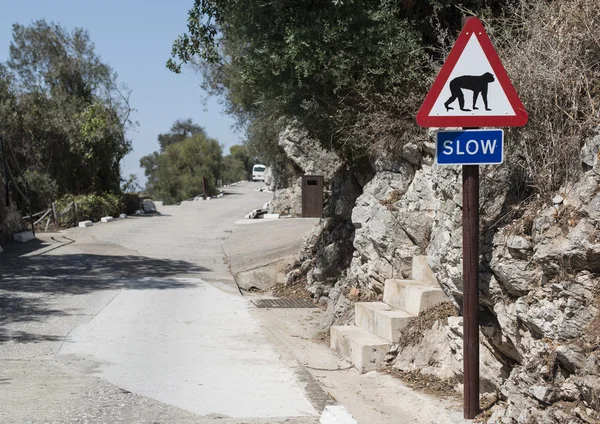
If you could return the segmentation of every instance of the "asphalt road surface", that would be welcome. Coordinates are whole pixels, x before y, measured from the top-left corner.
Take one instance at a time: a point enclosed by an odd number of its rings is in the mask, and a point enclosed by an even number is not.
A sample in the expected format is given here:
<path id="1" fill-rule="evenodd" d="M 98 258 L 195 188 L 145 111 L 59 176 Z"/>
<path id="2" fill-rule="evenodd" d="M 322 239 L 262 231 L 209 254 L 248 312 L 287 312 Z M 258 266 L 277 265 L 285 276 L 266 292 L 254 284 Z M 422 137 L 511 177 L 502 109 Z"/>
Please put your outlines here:
<path id="1" fill-rule="evenodd" d="M 11 244 L 0 258 L 0 423 L 100 422 L 151 423 L 317 423 L 322 407 L 312 381 L 294 359 L 269 338 L 261 324 L 249 310 L 249 303 L 239 292 L 224 258 L 223 243 L 238 227 L 233 223 L 250 210 L 262 206 L 272 195 L 253 191 L 259 184 L 245 183 L 234 188 L 224 198 L 161 208 L 162 216 L 133 218 L 40 236 L 41 240 L 21 245 Z M 259 233 L 265 224 L 253 225 Z M 244 234 L 253 237 L 247 227 Z M 262 241 L 256 248 L 267 247 Z"/>

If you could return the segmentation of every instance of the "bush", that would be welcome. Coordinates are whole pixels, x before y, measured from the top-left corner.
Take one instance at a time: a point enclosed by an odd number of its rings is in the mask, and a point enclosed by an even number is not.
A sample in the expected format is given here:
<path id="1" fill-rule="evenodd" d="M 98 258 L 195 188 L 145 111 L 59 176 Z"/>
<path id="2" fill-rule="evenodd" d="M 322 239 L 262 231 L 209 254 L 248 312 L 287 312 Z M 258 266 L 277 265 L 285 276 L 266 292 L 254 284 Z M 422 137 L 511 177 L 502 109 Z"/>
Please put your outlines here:
<path id="1" fill-rule="evenodd" d="M 134 215 L 137 210 L 141 209 L 141 200 L 139 195 L 134 193 L 125 193 L 122 197 L 122 207 L 121 211 L 128 215 Z"/>
<path id="2" fill-rule="evenodd" d="M 111 216 L 115 217 L 120 214 L 124 207 L 123 199 L 121 195 L 107 194 L 97 195 L 99 194 L 90 194 L 86 195 L 66 195 L 55 203 L 59 212 L 64 210 L 73 200 L 77 205 L 77 221 L 89 220 L 98 222 L 103 216 Z M 61 225 L 68 226 L 73 220 L 72 211 L 61 218 Z"/>

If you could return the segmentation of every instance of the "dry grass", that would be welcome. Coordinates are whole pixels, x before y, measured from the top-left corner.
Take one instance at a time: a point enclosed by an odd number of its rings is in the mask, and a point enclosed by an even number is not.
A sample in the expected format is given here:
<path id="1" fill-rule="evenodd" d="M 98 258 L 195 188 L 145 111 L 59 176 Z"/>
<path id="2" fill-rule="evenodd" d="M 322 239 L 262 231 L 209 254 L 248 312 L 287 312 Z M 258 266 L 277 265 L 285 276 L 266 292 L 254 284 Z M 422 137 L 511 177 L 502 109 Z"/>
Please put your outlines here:
<path id="1" fill-rule="evenodd" d="M 317 343 L 325 345 L 329 347 L 330 345 L 330 330 L 326 330 L 322 331 L 318 331 L 313 340 Z"/>
<path id="2" fill-rule="evenodd" d="M 306 281 L 302 279 L 294 283 L 295 284 L 286 285 L 279 283 L 274 286 L 272 290 L 273 296 L 281 298 L 292 299 L 312 299 L 312 294 L 306 290 Z"/>
<path id="3" fill-rule="evenodd" d="M 390 211 L 392 212 L 397 210 L 395 203 L 399 201 L 402 197 L 401 193 L 397 190 L 392 190 L 392 191 L 386 199 L 380 200 L 380 204 L 384 206 Z"/>
<path id="4" fill-rule="evenodd" d="M 598 127 L 598 119 L 600 108 L 600 36 L 597 29 L 600 25 L 600 9 L 596 0 L 518 0 L 506 10 L 505 16 L 490 23 L 489 28 L 493 28 L 492 37 L 499 48 L 499 54 L 529 114 L 529 123 L 523 128 L 510 130 L 507 134 L 507 164 L 519 167 L 526 184 L 547 197 L 552 196 L 561 185 L 576 178 L 580 172 L 579 152 L 585 138 L 591 135 Z"/>
<path id="5" fill-rule="evenodd" d="M 442 397 L 457 397 L 461 395 L 455 390 L 455 383 L 449 380 L 445 380 L 433 375 L 424 374 L 417 371 L 406 372 L 394 368 L 388 365 L 382 368 L 381 371 L 401 380 L 409 387 L 426 393 Z"/>
<path id="6" fill-rule="evenodd" d="M 416 317 L 411 319 L 409 323 L 403 331 L 402 329 L 398 342 L 401 347 L 407 346 L 418 345 L 423 339 L 425 331 L 430 329 L 436 321 L 442 321 L 446 323 L 449 316 L 457 316 L 458 312 L 452 303 L 448 302 L 443 302 L 421 313 Z"/>

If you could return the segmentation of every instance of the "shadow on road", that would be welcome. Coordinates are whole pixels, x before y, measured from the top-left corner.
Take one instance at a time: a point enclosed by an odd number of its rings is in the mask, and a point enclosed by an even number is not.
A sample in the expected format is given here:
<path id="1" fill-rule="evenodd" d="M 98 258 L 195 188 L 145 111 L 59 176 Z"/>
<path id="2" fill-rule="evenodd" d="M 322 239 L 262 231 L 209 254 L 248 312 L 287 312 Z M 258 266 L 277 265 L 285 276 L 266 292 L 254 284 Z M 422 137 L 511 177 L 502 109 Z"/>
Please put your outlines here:
<path id="1" fill-rule="evenodd" d="M 36 343 L 44 341 L 61 341 L 65 338 L 60 336 L 50 335 L 37 334 L 21 331 L 17 331 L 9 332 L 4 329 L 0 329 L 0 343 L 4 343 L 10 341 L 14 343 Z"/>
<path id="2" fill-rule="evenodd" d="M 132 289 L 162 289 L 177 288 L 167 281 L 163 282 L 159 278 L 185 274 L 193 274 L 208 271 L 205 267 L 195 265 L 185 261 L 156 259 L 141 256 L 129 255 L 119 256 L 96 254 L 67 254 L 63 255 L 41 255 L 37 256 L 4 258 L 0 264 L 0 290 L 8 290 L 13 291 L 81 294 L 96 290 L 127 288 Z M 128 277 L 135 276 L 152 277 L 150 281 L 145 282 L 131 281 Z"/>
<path id="3" fill-rule="evenodd" d="M 192 287 L 194 284 L 172 277 L 205 272 L 209 269 L 183 261 L 153 259 L 134 255 L 73 254 L 53 255 L 35 255 L 35 251 L 42 248 L 52 248 L 55 244 L 33 241 L 22 246 L 10 246 L 0 259 L 0 327 L 0 344 L 9 341 L 23 343 L 61 340 L 56 336 L 35 334 L 20 330 L 19 324 L 30 322 L 43 322 L 51 317 L 58 317 L 81 313 L 81 311 L 64 308 L 59 301 L 62 295 L 83 295 L 98 291 L 126 289 L 133 290 L 170 290 Z M 21 256 L 31 252 L 34 256 Z M 6 325 L 10 325 L 10 329 L 2 328 Z M 56 243 L 56 248 L 60 248 L 60 244 Z"/>

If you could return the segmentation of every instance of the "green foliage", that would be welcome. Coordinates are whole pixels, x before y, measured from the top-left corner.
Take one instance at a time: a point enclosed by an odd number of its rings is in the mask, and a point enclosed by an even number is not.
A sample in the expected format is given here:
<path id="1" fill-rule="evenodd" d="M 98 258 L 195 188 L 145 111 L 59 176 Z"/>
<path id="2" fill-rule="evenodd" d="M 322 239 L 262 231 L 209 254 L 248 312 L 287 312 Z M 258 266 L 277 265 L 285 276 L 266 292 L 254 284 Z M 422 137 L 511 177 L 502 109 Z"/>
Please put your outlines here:
<path id="1" fill-rule="evenodd" d="M 136 193 L 142 190 L 137 177 L 135 174 L 130 174 L 128 178 L 126 179 L 122 179 L 121 190 L 122 192 L 126 194 L 131 193 Z"/>
<path id="2" fill-rule="evenodd" d="M 198 125 L 194 124 L 190 118 L 186 120 L 177 120 L 172 126 L 168 133 L 158 135 L 158 139 L 161 151 L 163 151 L 170 145 L 182 141 L 187 138 L 197 134 L 201 134 L 206 136 L 204 129 Z"/>
<path id="3" fill-rule="evenodd" d="M 257 163 L 254 157 L 250 154 L 247 146 L 243 145 L 234 145 L 230 147 L 230 153 L 233 160 L 240 163 L 243 171 L 241 174 L 241 178 L 235 179 L 225 183 L 226 178 L 222 176 L 222 179 L 225 184 L 232 182 L 243 180 L 247 180 L 251 178 L 252 170 L 253 166 Z M 236 162 L 231 162 L 231 167 L 237 167 L 239 166 Z M 222 168 L 226 171 L 230 167 L 224 164 Z"/>
<path id="4" fill-rule="evenodd" d="M 243 162 L 231 155 L 228 155 L 223 158 L 221 177 L 222 184 L 229 184 L 235 182 L 246 180 L 248 179 L 248 174 Z"/>
<path id="5" fill-rule="evenodd" d="M 251 155 L 257 158 L 257 163 L 268 164 L 273 168 L 275 172 L 282 171 L 286 164 L 287 160 L 286 154 L 278 143 L 279 132 L 283 129 L 283 121 L 266 118 L 261 116 L 254 119 L 250 122 L 247 128 L 245 145 Z"/>
<path id="6" fill-rule="evenodd" d="M 153 197 L 162 200 L 166 203 L 174 203 L 203 194 L 202 177 L 206 177 L 208 184 L 207 190 L 208 194 L 214 194 L 216 190 L 216 181 L 220 179 L 222 160 L 222 148 L 216 140 L 207 137 L 203 130 L 193 135 L 169 145 L 161 153 L 155 152 L 140 159 L 140 164 L 145 170 L 148 181 L 146 185 L 146 192 Z"/>
<path id="7" fill-rule="evenodd" d="M 333 148 L 348 160 L 365 155 L 374 143 L 387 143 L 403 139 L 408 131 L 415 131 L 414 116 L 428 85 L 428 79 L 423 76 L 431 72 L 431 59 L 440 57 L 437 35 L 440 29 L 453 32 L 459 29 L 461 12 L 451 0 L 396 1 L 380 0 L 319 1 L 285 2 L 281 0 L 195 0 L 188 19 L 188 31 L 174 42 L 172 56 L 166 66 L 178 73 L 183 63 L 191 63 L 203 72 L 206 87 L 213 93 L 225 96 L 229 112 L 237 116 L 242 123 L 261 119 L 260 127 L 271 126 L 282 117 L 294 120 L 327 148 Z M 464 0 L 463 7 L 477 11 L 484 9 L 493 13 L 505 2 L 496 0 Z"/>
<path id="8" fill-rule="evenodd" d="M 58 188 L 56 183 L 48 174 L 38 170 L 26 170 L 23 174 L 18 177 L 17 184 L 20 187 L 30 187 L 30 191 L 31 203 L 34 205 L 49 205 L 58 197 Z"/>
<path id="9" fill-rule="evenodd" d="M 122 196 L 122 204 L 123 206 L 121 212 L 130 215 L 134 215 L 137 210 L 141 209 L 141 204 L 139 195 L 134 193 L 124 193 Z"/>
<path id="10" fill-rule="evenodd" d="M 68 195 L 64 196 L 56 202 L 56 206 L 59 212 L 65 210 L 70 203 L 75 202 L 77 205 L 77 221 L 89 220 L 97 222 L 103 217 L 108 216 L 117 217 L 124 208 L 123 198 L 119 195 L 106 193 L 102 195 L 93 194 L 83 195 Z M 73 210 L 61 218 L 61 226 L 69 226 L 73 221 Z"/>
<path id="11" fill-rule="evenodd" d="M 0 133 L 5 137 L 9 166 L 14 176 L 13 183 L 21 186 L 27 180 L 30 185 L 35 209 L 45 208 L 51 200 L 66 193 L 79 194 L 109 191 L 118 194 L 120 181 L 120 161 L 131 149 L 130 143 L 125 137 L 126 130 L 131 124 L 127 89 L 118 84 L 116 73 L 97 56 L 87 31 L 78 28 L 70 32 L 58 25 L 41 20 L 26 26 L 15 24 L 8 62 L 0 65 Z"/>
<path id="12" fill-rule="evenodd" d="M 162 200 L 166 203 L 176 203 L 203 194 L 202 177 L 206 177 L 208 185 L 207 194 L 212 195 L 217 192 L 216 184 L 219 179 L 224 184 L 248 179 L 255 162 L 245 146 L 232 146 L 230 150 L 231 154 L 223 158 L 222 148 L 216 140 L 209 138 L 203 128 L 193 123 L 191 119 L 183 121 L 179 120 L 174 123 L 169 133 L 160 135 L 161 151 L 140 158 L 140 166 L 144 168 L 147 179 L 146 193 L 154 198 Z"/>

